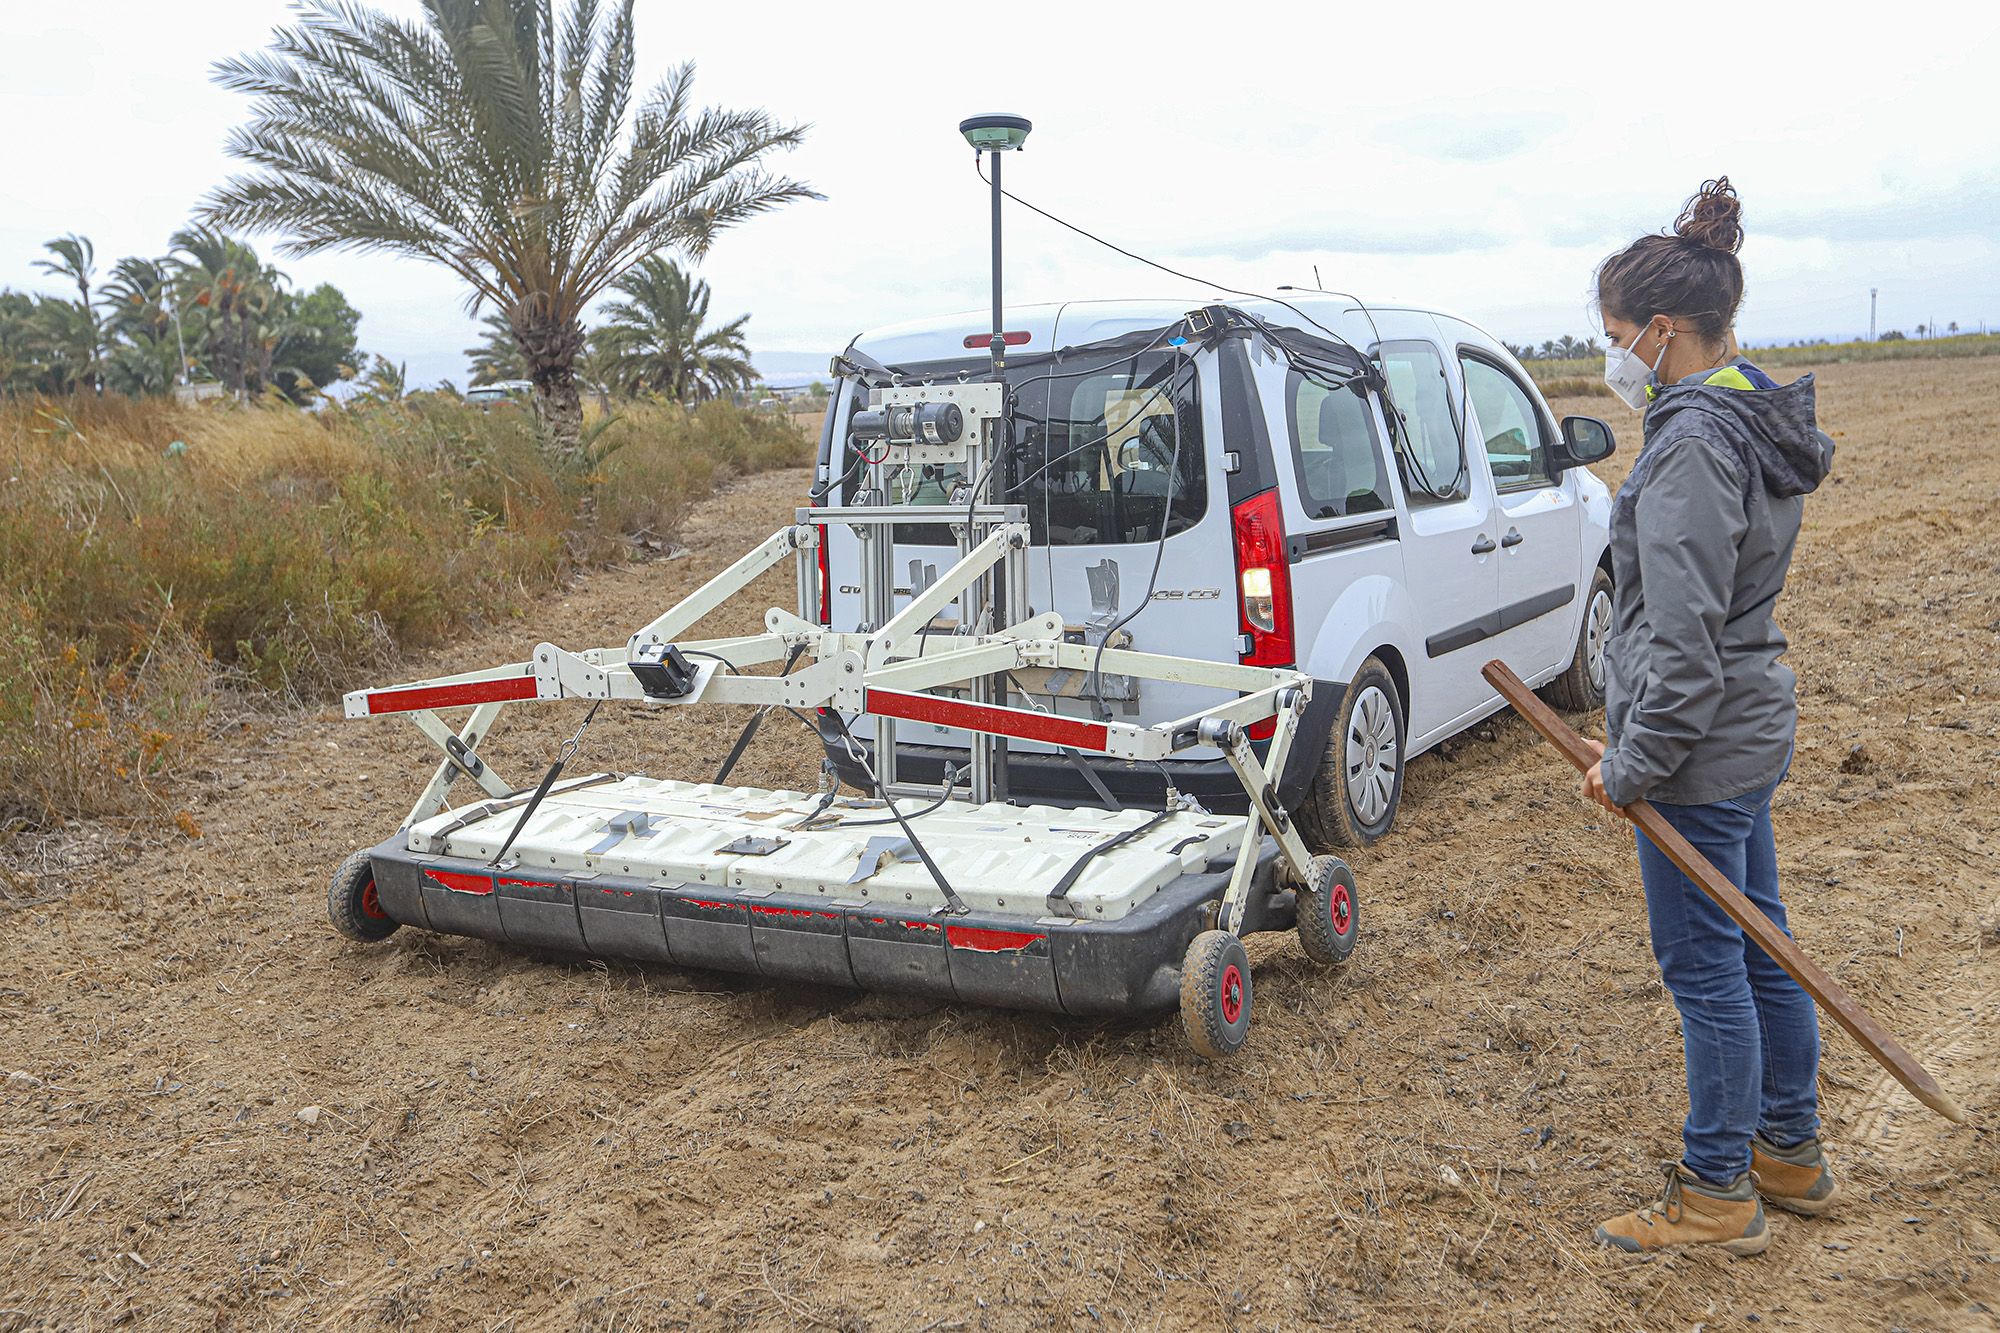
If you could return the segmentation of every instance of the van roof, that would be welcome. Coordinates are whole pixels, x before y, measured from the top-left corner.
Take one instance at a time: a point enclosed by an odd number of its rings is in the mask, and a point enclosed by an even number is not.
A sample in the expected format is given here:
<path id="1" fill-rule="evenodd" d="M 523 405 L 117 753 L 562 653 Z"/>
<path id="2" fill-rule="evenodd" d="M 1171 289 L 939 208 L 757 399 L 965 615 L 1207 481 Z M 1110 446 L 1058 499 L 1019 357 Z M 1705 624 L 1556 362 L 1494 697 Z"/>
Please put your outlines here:
<path id="1" fill-rule="evenodd" d="M 1295 289 L 1284 293 L 1282 299 L 1256 300 L 1223 295 L 1174 299 L 1091 300 L 1009 307 L 1004 314 L 1006 330 L 1030 335 L 1019 351 L 1031 355 L 1059 348 L 1093 344 L 1128 333 L 1159 328 L 1206 304 L 1226 304 L 1280 327 L 1289 326 L 1317 333 L 1315 323 L 1364 348 L 1378 340 L 1422 332 L 1435 337 L 1434 317 L 1456 318 L 1408 303 L 1363 301 L 1349 295 Z M 991 333 L 989 310 L 974 310 L 883 326 L 858 335 L 852 347 L 890 366 L 980 357 L 985 351 L 985 336 Z M 968 336 L 978 340 L 974 348 L 964 345 Z"/>

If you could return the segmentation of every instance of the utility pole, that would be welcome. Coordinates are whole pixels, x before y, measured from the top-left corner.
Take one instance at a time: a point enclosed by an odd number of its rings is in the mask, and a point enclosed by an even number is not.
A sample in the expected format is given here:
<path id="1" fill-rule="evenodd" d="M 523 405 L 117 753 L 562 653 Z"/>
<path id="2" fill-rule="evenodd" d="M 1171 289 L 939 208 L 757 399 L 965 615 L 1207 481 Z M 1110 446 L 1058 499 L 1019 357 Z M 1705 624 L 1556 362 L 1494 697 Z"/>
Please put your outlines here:
<path id="1" fill-rule="evenodd" d="M 1870 313 L 1869 342 L 1876 341 L 1876 312 L 1877 288 L 1870 287 Z"/>

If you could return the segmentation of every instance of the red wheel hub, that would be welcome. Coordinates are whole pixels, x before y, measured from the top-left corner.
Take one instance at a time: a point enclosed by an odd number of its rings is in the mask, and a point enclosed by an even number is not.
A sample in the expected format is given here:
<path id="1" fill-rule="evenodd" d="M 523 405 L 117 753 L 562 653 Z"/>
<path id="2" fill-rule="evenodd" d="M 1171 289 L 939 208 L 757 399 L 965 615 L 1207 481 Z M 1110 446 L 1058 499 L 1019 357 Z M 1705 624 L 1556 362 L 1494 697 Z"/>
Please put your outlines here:
<path id="1" fill-rule="evenodd" d="M 1335 883 L 1330 894 L 1330 913 L 1335 933 L 1344 936 L 1350 930 L 1352 923 L 1352 906 L 1349 888 L 1345 884 Z"/>
<path id="2" fill-rule="evenodd" d="M 1221 1013 L 1226 1023 L 1233 1025 L 1239 1021 L 1243 1008 L 1243 977 L 1238 967 L 1232 963 L 1225 967 L 1221 979 Z"/>
<path id="3" fill-rule="evenodd" d="M 375 882 L 372 878 L 364 885 L 359 902 L 364 915 L 376 919 L 387 919 L 387 914 L 380 905 Z"/>

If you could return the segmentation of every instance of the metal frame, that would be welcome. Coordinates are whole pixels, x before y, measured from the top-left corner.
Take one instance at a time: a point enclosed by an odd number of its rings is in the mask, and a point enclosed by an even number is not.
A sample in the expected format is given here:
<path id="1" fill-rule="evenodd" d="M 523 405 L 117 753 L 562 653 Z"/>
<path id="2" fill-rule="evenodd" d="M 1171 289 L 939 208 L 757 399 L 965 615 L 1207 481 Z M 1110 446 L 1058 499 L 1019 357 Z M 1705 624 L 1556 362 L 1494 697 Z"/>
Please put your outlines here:
<path id="1" fill-rule="evenodd" d="M 1027 528 L 1021 506 L 984 505 L 958 506 L 863 506 L 808 510 L 617 646 L 574 652 L 543 642 L 529 661 L 347 694 L 343 706 L 348 718 L 404 713 L 445 756 L 405 821 L 406 829 L 445 810 L 448 790 L 459 775 L 469 776 L 492 798 L 520 795 L 478 756 L 477 747 L 509 704 L 574 699 L 667 707 L 731 704 L 867 713 L 877 720 L 876 771 L 892 798 L 905 790 L 894 787 L 894 726 L 898 719 L 961 728 L 973 733 L 973 801 L 1003 799 L 1006 740 L 1050 743 L 1128 760 L 1155 761 L 1197 746 L 1220 747 L 1249 797 L 1250 815 L 1276 842 L 1296 882 L 1304 882 L 1310 854 L 1277 798 L 1274 784 L 1297 733 L 1313 683 L 1306 673 L 1067 643 L 1060 616 L 1043 612 L 979 633 L 983 620 L 1025 605 Z M 800 610 L 818 605 L 817 523 L 851 523 L 863 537 L 864 584 L 875 619 L 860 632 L 837 632 L 779 608 L 766 612 L 764 634 L 688 641 L 680 636 L 789 556 L 798 561 Z M 1236 695 L 1198 713 L 1149 726 L 1017 707 L 1005 702 L 1005 672 L 1033 667 L 1108 672 L 1205 687 Z M 950 522 L 960 527 L 962 557 L 894 611 L 887 560 L 893 523 Z M 691 658 L 696 672 L 688 692 L 677 698 L 649 697 L 628 664 L 633 651 L 652 643 L 672 643 Z M 1216 926 L 1236 934 L 1242 926 L 1263 838 L 1244 837 Z M 1275 724 L 1267 755 L 1259 760 L 1246 729 L 1265 720 Z M 811 658 L 784 675 L 740 675 L 746 667 Z M 432 710 L 471 705 L 465 727 L 454 733 Z M 940 613 L 956 602 L 962 611 L 952 632 L 933 629 Z"/>

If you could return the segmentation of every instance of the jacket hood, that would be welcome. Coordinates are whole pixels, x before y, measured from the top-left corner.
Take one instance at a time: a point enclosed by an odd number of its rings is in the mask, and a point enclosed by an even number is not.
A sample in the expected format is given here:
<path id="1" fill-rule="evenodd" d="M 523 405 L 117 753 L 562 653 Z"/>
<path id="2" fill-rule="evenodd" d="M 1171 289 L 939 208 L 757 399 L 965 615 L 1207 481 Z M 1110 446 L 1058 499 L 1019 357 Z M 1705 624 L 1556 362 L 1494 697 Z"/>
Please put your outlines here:
<path id="1" fill-rule="evenodd" d="M 1644 416 L 1643 430 L 1651 438 L 1673 421 L 1678 429 L 1726 443 L 1754 464 L 1755 474 L 1769 493 L 1780 498 L 1801 495 L 1814 491 L 1831 469 L 1834 442 L 1816 427 L 1816 390 L 1813 376 L 1809 373 L 1793 383 L 1771 389 L 1743 389 L 1696 383 L 1679 383 L 1660 387 Z"/>

